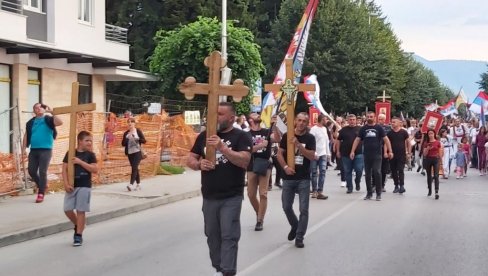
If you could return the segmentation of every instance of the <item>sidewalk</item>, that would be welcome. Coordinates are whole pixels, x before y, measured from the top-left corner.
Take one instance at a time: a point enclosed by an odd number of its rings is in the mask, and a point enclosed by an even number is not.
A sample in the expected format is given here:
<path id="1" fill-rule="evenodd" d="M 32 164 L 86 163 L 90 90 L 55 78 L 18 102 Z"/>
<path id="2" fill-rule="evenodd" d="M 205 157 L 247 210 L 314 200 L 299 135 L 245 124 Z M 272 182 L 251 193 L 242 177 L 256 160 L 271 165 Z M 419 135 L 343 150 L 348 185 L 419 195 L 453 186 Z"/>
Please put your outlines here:
<path id="1" fill-rule="evenodd" d="M 87 217 L 87 224 L 92 224 L 151 208 L 200 195 L 200 173 L 187 168 L 185 174 L 175 175 L 163 175 L 141 180 L 141 191 L 127 192 L 127 182 L 97 186 L 92 190 L 91 209 Z M 0 198 L 0 247 L 61 232 L 73 228 L 72 223 L 68 220 L 63 211 L 64 192 L 58 192 L 53 194 L 47 194 L 43 203 L 38 204 L 34 203 L 36 195 L 32 195 Z"/>

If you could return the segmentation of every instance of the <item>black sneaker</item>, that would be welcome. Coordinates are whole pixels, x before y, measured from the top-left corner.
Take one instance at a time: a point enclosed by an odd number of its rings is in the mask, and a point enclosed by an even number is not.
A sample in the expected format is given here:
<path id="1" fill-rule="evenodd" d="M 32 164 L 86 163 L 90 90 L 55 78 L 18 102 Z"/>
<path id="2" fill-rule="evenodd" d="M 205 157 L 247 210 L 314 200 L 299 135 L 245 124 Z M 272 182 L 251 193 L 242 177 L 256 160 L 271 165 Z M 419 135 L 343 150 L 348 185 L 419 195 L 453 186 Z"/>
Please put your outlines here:
<path id="1" fill-rule="evenodd" d="M 376 201 L 381 201 L 381 195 L 376 195 Z"/>
<path id="2" fill-rule="evenodd" d="M 394 191 L 393 189 L 393 193 L 398 193 L 400 191 L 398 187 L 399 186 L 395 186 Z"/>
<path id="3" fill-rule="evenodd" d="M 439 198 L 439 194 L 436 193 L 435 196 L 435 200 L 438 200 Z"/>
<path id="4" fill-rule="evenodd" d="M 76 246 L 81 246 L 83 242 L 82 236 L 79 234 L 75 234 L 74 237 L 73 242 L 73 246 L 78 247 Z"/>
<path id="5" fill-rule="evenodd" d="M 371 200 L 372 196 L 371 194 L 367 194 L 364 199 L 365 200 Z"/>
<path id="6" fill-rule="evenodd" d="M 420 171 L 422 168 L 420 165 L 417 170 L 417 173 L 420 172 Z"/>
<path id="7" fill-rule="evenodd" d="M 345 193 L 350 194 L 354 192 L 351 190 L 347 190 L 347 192 Z"/>
<path id="8" fill-rule="evenodd" d="M 258 221 L 256 224 L 255 229 L 255 231 L 262 231 L 263 229 L 263 222 Z"/>
<path id="9" fill-rule="evenodd" d="M 296 237 L 297 227 L 292 227 L 288 235 L 288 240 L 291 241 L 295 239 Z"/>
<path id="10" fill-rule="evenodd" d="M 356 184 L 356 191 L 360 191 L 360 184 Z"/>
<path id="11" fill-rule="evenodd" d="M 295 246 L 298 248 L 304 248 L 304 244 L 302 239 L 296 239 L 295 242 Z"/>
<path id="12" fill-rule="evenodd" d="M 405 189 L 403 186 L 402 186 L 400 186 L 399 193 L 402 194 L 407 191 Z"/>
<path id="13" fill-rule="evenodd" d="M 425 176 L 426 174 L 424 170 L 423 172 L 422 170 L 421 175 Z"/>

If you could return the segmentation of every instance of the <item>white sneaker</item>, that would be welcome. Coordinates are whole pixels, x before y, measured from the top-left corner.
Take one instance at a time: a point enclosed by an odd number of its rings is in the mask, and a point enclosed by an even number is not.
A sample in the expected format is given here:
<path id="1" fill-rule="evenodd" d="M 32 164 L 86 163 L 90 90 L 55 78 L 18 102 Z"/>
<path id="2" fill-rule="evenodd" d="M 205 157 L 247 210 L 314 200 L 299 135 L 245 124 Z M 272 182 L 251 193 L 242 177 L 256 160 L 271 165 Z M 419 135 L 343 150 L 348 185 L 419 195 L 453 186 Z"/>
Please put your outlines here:
<path id="1" fill-rule="evenodd" d="M 460 179 L 460 177 L 458 176 L 456 176 L 456 179 Z"/>
<path id="2" fill-rule="evenodd" d="M 346 187 L 346 182 L 345 181 L 341 181 L 341 187 Z"/>
<path id="3" fill-rule="evenodd" d="M 134 190 L 137 191 L 137 190 L 141 191 L 141 187 L 138 183 Z"/>
<path id="4" fill-rule="evenodd" d="M 216 276 L 223 276 L 222 272 L 217 272 L 213 275 Z"/>
<path id="5" fill-rule="evenodd" d="M 134 186 L 132 184 L 128 184 L 130 185 L 127 185 L 127 189 L 129 192 L 134 190 Z"/>

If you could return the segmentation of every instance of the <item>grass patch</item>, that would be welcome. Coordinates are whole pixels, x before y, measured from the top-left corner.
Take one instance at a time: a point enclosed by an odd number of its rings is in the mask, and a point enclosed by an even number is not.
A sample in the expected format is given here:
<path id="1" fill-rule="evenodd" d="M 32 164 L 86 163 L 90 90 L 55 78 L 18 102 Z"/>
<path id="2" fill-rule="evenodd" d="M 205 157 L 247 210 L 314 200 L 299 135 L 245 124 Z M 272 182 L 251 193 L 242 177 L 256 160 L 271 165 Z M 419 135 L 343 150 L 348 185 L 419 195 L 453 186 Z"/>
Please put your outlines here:
<path id="1" fill-rule="evenodd" d="M 165 175 L 182 174 L 184 171 L 185 173 L 185 168 L 183 167 L 167 165 L 160 165 L 159 169 L 158 167 L 157 175 Z"/>

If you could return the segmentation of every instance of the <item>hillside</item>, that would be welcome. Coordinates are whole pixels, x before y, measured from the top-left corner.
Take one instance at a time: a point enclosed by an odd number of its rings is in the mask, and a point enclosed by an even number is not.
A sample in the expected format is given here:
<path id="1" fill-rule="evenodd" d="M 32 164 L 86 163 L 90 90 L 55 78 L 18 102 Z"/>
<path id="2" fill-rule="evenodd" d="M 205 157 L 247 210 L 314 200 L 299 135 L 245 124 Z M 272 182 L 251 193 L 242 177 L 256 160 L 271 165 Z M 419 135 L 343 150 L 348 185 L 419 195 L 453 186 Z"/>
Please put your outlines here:
<path id="1" fill-rule="evenodd" d="M 471 102 L 475 98 L 479 91 L 479 86 L 477 83 L 480 79 L 480 74 L 488 71 L 487 62 L 480 61 L 460 60 L 442 60 L 430 61 L 414 54 L 414 58 L 425 66 L 433 71 L 440 81 L 452 90 L 456 94 L 459 90 L 461 86 Z"/>

